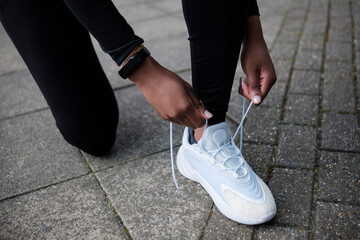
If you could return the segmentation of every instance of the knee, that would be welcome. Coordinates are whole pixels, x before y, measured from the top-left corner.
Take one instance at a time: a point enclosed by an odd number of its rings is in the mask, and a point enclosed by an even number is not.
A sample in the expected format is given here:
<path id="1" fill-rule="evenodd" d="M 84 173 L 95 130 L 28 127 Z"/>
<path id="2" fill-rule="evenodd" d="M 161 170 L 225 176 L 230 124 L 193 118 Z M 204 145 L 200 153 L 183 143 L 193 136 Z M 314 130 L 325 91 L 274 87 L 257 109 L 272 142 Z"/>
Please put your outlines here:
<path id="1" fill-rule="evenodd" d="M 104 120 L 100 122 L 90 122 L 87 120 L 86 124 L 82 124 L 77 126 L 73 126 L 65 129 L 58 125 L 60 131 L 67 142 L 85 152 L 95 156 L 102 156 L 108 153 L 114 145 L 116 138 L 117 118 L 111 121 L 107 120 Z"/>

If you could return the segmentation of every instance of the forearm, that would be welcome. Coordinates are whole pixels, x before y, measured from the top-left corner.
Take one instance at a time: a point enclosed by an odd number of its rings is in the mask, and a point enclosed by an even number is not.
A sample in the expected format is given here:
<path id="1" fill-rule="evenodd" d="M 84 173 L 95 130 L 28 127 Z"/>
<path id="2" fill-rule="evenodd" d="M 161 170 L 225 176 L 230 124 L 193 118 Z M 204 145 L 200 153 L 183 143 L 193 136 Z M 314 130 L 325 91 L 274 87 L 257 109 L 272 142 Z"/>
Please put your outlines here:
<path id="1" fill-rule="evenodd" d="M 63 0 L 75 16 L 90 33 L 96 38 L 103 50 L 111 56 L 118 65 L 122 62 L 135 47 L 143 42 L 144 40 L 135 35 L 133 30 L 113 4 L 111 0 Z"/>
<path id="2" fill-rule="evenodd" d="M 265 43 L 262 30 L 261 24 L 260 17 L 256 15 L 254 15 L 248 17 L 246 23 L 245 36 L 244 40 L 244 44 L 255 43 Z"/>

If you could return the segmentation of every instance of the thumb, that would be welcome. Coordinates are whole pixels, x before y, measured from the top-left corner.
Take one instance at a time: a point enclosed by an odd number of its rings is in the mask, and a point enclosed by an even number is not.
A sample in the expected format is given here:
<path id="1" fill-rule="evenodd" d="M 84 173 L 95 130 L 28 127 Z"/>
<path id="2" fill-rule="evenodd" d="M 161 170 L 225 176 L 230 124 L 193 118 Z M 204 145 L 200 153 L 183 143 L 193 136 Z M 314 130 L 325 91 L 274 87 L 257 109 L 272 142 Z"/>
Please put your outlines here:
<path id="1" fill-rule="evenodd" d="M 262 101 L 262 99 L 260 87 L 260 82 L 259 75 L 257 71 L 252 71 L 254 72 L 250 72 L 248 75 L 247 81 L 248 87 L 249 96 L 252 102 L 257 105 L 261 103 Z"/>

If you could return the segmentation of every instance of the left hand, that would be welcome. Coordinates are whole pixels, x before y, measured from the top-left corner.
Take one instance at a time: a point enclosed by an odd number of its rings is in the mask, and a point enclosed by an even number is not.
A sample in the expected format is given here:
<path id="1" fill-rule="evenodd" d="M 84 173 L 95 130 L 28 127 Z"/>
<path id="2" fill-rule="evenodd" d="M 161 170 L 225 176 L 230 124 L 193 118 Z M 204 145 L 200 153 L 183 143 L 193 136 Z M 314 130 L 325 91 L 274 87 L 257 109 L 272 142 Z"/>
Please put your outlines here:
<path id="1" fill-rule="evenodd" d="M 257 105 L 261 104 L 276 81 L 276 73 L 265 42 L 264 38 L 263 38 L 260 20 L 258 16 L 249 16 L 247 23 L 247 28 L 241 55 L 241 62 L 243 70 L 247 77 L 247 81 L 241 81 L 238 92 L 250 100 Z"/>

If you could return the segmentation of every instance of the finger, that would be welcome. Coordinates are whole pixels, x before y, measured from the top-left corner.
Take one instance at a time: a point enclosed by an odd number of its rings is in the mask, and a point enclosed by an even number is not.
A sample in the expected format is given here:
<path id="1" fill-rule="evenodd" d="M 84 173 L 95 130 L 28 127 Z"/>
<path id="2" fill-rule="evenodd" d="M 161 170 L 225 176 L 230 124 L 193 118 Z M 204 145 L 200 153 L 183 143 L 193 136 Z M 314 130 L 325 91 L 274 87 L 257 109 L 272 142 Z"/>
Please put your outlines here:
<path id="1" fill-rule="evenodd" d="M 191 87 L 187 87 L 187 92 L 192 102 L 194 107 L 190 109 L 189 108 L 190 119 L 192 123 L 198 127 L 200 127 L 204 125 L 205 121 L 205 119 L 208 119 L 212 117 L 212 114 L 208 111 L 205 108 L 205 107 L 202 102 L 198 100 L 198 99 L 195 95 Z"/>
<path id="2" fill-rule="evenodd" d="M 261 103 L 262 99 L 262 97 L 260 87 L 260 83 L 259 74 L 258 70 L 253 70 L 255 71 L 251 71 L 248 75 L 248 79 L 247 83 L 249 88 L 249 96 L 251 100 L 254 104 L 258 105 Z"/>
<path id="3" fill-rule="evenodd" d="M 264 100 L 266 96 L 267 96 L 270 91 L 270 90 L 275 83 L 276 81 L 276 75 L 274 74 L 270 76 L 266 76 L 262 81 L 263 82 L 261 86 L 261 92 Z"/>

